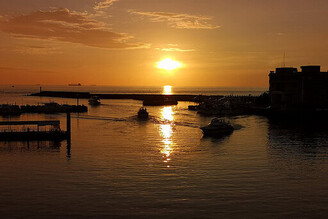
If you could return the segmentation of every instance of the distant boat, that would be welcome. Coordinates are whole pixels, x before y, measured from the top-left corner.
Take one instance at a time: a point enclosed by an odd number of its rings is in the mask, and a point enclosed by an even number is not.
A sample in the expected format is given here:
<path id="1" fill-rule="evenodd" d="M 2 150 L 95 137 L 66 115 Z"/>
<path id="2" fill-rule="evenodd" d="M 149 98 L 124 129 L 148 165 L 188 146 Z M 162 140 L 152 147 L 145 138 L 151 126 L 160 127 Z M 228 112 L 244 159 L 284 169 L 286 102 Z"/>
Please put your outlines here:
<path id="1" fill-rule="evenodd" d="M 91 97 L 88 101 L 89 104 L 95 106 L 97 106 L 101 104 L 100 99 L 98 96 L 91 96 Z"/>
<path id="2" fill-rule="evenodd" d="M 143 119 L 148 119 L 149 115 L 149 113 L 148 113 L 146 108 L 142 107 L 141 107 L 138 112 L 138 118 Z"/>
<path id="3" fill-rule="evenodd" d="M 218 118 L 214 118 L 209 125 L 200 128 L 203 132 L 204 136 L 220 136 L 232 133 L 234 130 L 233 126 L 229 123 L 227 122 L 223 119 Z"/>
<path id="4" fill-rule="evenodd" d="M 68 86 L 82 86 L 81 83 L 77 83 L 79 84 L 68 84 Z"/>

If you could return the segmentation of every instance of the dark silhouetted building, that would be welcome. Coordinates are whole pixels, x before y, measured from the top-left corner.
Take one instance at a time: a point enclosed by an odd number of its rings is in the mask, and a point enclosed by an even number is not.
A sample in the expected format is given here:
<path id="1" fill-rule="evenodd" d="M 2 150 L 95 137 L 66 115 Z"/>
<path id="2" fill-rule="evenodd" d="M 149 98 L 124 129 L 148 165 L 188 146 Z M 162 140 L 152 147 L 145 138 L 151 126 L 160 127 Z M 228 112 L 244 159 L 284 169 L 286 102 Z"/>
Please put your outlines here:
<path id="1" fill-rule="evenodd" d="M 300 72 L 295 68 L 286 67 L 280 68 L 276 68 L 276 72 L 271 71 L 269 75 L 270 80 L 269 81 L 270 85 L 269 89 L 271 102 L 271 107 L 273 110 L 284 111 L 307 110 L 324 110 L 328 109 L 328 72 L 321 72 L 320 66 L 302 66 Z"/>

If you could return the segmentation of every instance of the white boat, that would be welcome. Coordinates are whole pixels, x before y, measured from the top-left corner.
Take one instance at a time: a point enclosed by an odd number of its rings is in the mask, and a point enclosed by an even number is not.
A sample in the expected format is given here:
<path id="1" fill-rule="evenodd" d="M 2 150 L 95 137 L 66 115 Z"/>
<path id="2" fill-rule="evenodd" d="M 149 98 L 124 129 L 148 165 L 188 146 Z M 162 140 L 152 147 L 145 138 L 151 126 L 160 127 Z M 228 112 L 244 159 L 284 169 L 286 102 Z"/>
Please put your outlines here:
<path id="1" fill-rule="evenodd" d="M 234 130 L 233 126 L 228 122 L 227 123 L 224 119 L 218 118 L 214 118 L 209 125 L 200 128 L 205 136 L 220 136 L 232 133 Z"/>
<path id="2" fill-rule="evenodd" d="M 91 96 L 91 97 L 88 101 L 90 105 L 96 106 L 101 104 L 100 99 L 98 96 Z"/>

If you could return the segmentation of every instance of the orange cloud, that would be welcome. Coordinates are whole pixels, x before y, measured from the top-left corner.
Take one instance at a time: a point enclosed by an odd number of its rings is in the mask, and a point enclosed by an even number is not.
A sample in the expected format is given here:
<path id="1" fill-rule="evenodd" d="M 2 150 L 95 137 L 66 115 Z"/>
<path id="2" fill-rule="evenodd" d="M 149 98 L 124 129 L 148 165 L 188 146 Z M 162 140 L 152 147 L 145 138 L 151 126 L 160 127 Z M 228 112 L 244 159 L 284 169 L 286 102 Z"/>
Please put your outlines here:
<path id="1" fill-rule="evenodd" d="M 173 48 L 156 48 L 156 50 L 159 50 L 167 52 L 192 52 L 196 50 L 192 49 L 187 49 Z"/>
<path id="2" fill-rule="evenodd" d="M 49 46 L 42 46 L 44 45 L 38 46 L 24 46 L 26 45 L 18 47 L 12 50 L 14 51 L 23 54 L 40 55 L 58 54 L 63 53 L 58 48 Z"/>
<path id="3" fill-rule="evenodd" d="M 115 2 L 119 0 L 104 0 L 106 1 L 98 2 L 96 3 L 94 7 L 94 10 L 100 10 L 108 8 Z"/>
<path id="4" fill-rule="evenodd" d="M 38 11 L 23 15 L 19 15 L 15 17 L 4 18 L 0 19 L 0 31 L 14 35 L 16 37 L 23 37 L 44 39 L 48 39 L 67 42 L 83 44 L 83 45 L 102 48 L 112 48 L 119 49 L 143 47 L 146 45 L 139 43 L 128 43 L 125 41 L 132 38 L 132 37 L 122 33 L 116 33 L 107 28 L 104 23 L 98 21 L 90 18 L 87 13 L 71 12 L 67 9 L 57 9 L 50 11 Z"/>
<path id="5" fill-rule="evenodd" d="M 161 12 L 144 12 L 140 11 L 130 10 L 130 13 L 138 15 L 149 18 L 151 22 L 166 22 L 168 23 L 170 27 L 182 29 L 215 29 L 219 28 L 219 26 L 213 25 L 207 22 L 212 20 L 212 18 L 205 16 L 196 15 L 182 14 L 177 13 Z"/>

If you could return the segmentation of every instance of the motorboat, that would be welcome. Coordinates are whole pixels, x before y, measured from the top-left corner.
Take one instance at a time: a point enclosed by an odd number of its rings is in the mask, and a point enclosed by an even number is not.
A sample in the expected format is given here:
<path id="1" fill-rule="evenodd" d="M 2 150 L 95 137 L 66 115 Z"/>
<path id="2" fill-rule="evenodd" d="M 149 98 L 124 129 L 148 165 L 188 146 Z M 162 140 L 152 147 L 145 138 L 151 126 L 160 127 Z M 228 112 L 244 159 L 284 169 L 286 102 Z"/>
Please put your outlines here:
<path id="1" fill-rule="evenodd" d="M 138 112 L 138 118 L 143 119 L 147 119 L 149 117 L 149 113 L 148 113 L 146 108 L 142 107 L 141 107 Z"/>
<path id="2" fill-rule="evenodd" d="M 232 133 L 234 130 L 233 126 L 228 122 L 221 118 L 213 118 L 209 125 L 200 128 L 205 136 L 220 136 Z"/>
<path id="3" fill-rule="evenodd" d="M 90 105 L 95 106 L 97 106 L 101 104 L 100 99 L 98 96 L 91 96 L 91 97 L 88 101 Z"/>

